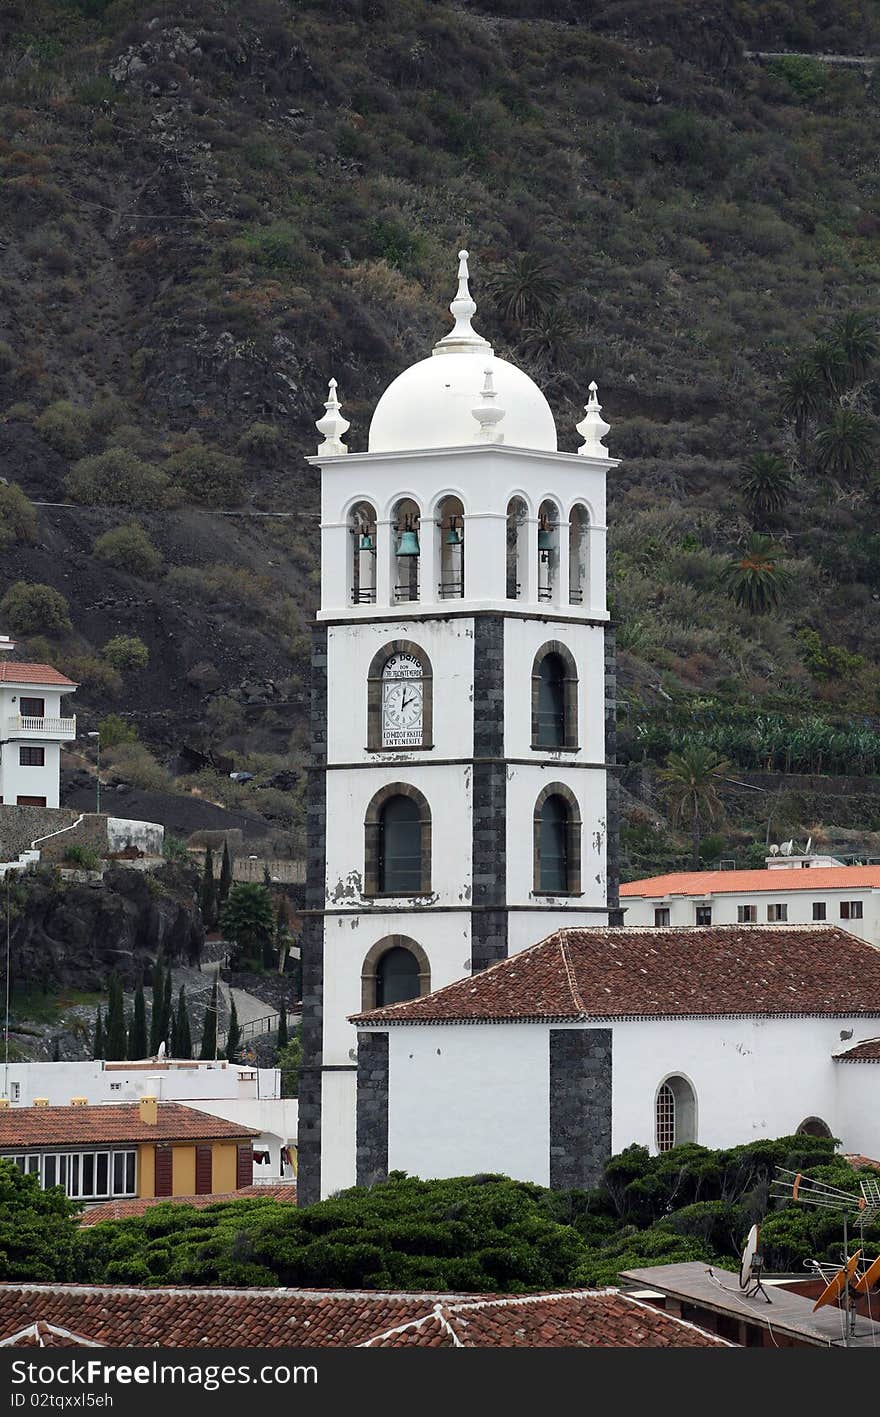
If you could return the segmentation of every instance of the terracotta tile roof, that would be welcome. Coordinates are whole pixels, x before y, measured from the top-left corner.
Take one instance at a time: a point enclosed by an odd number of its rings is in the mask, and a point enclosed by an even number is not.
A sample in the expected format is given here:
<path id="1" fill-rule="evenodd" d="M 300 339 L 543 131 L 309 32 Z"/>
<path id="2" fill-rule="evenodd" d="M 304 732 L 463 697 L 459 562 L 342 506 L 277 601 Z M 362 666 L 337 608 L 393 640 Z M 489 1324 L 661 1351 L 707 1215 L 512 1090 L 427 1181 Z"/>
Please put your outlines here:
<path id="1" fill-rule="evenodd" d="M 844 1158 L 855 1170 L 864 1169 L 871 1169 L 880 1171 L 880 1161 L 858 1154 L 845 1154 Z"/>
<path id="2" fill-rule="evenodd" d="M 94 1343 L 116 1347 L 221 1348 L 465 1346 L 727 1347 L 725 1341 L 614 1290 L 569 1291 L 561 1294 L 515 1297 L 276 1289 L 153 1289 L 23 1284 L 0 1284 L 0 1339 L 9 1342 L 39 1325 L 65 1329 Z"/>
<path id="3" fill-rule="evenodd" d="M 880 1063 L 880 1038 L 873 1038 L 856 1044 L 845 1050 L 832 1055 L 835 1062 L 875 1062 Z"/>
<path id="4" fill-rule="evenodd" d="M 78 687 L 77 683 L 71 680 L 49 665 L 43 664 L 19 663 L 12 661 L 0 660 L 0 682 L 47 686 L 48 687 L 63 687 L 74 689 Z"/>
<path id="5" fill-rule="evenodd" d="M 352 1016 L 352 1022 L 369 1024 L 618 1018 L 628 1016 L 833 1015 L 880 1017 L 880 951 L 835 926 L 741 926 L 565 929 L 477 974 L 416 999 Z"/>
<path id="6" fill-rule="evenodd" d="M 276 1186 L 257 1184 L 228 1193 L 206 1194 L 114 1200 L 90 1207 L 79 1217 L 81 1226 L 89 1226 L 110 1220 L 119 1220 L 140 1216 L 157 1204 L 186 1204 L 198 1209 L 217 1204 L 244 1199 L 268 1199 L 297 1204 L 297 1185 L 287 1183 Z"/>
<path id="7" fill-rule="evenodd" d="M 15 1107 L 0 1111 L 0 1150 L 23 1148 L 151 1141 L 167 1141 L 240 1139 L 244 1141 L 260 1134 L 253 1129 L 200 1112 L 175 1102 L 159 1101 L 155 1125 L 140 1121 L 138 1103 L 94 1105 L 78 1107 Z"/>
<path id="8" fill-rule="evenodd" d="M 5 1347 L 96 1347 L 103 1346 L 89 1339 L 63 1328 L 39 1320 L 16 1333 L 0 1339 L 0 1348 Z"/>
<path id="9" fill-rule="evenodd" d="M 818 892 L 832 890 L 880 888 L 880 866 L 851 866 L 847 867 L 818 867 L 806 869 L 785 868 L 750 870 L 686 872 L 668 874 L 626 883 L 620 886 L 620 897 L 625 898 L 656 898 L 668 896 L 710 896 L 716 894 L 782 893 L 794 891 Z"/>

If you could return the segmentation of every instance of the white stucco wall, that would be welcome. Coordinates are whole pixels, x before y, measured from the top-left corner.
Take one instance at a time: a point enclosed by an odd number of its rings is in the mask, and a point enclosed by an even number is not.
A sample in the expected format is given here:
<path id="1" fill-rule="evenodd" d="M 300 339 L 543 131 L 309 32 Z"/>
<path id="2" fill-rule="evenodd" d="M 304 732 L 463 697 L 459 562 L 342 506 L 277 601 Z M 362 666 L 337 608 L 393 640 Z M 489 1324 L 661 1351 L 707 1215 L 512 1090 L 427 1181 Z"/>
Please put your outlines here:
<path id="1" fill-rule="evenodd" d="M 585 762 L 605 764 L 604 722 L 604 628 L 597 625 L 561 623 L 547 620 L 509 618 L 505 623 L 505 754 L 515 758 L 545 758 L 561 763 Z M 550 640 L 561 640 L 574 658 L 578 675 L 578 751 L 555 752 L 544 748 L 536 751 L 532 746 L 532 670 L 537 652 Z"/>
<path id="2" fill-rule="evenodd" d="M 768 904 L 787 904 L 787 924 L 824 924 L 838 926 L 876 946 L 880 946 L 880 890 L 855 886 L 832 890 L 822 888 L 823 867 L 809 871 L 809 889 L 785 890 L 786 871 L 778 870 L 779 883 L 773 890 L 729 892 L 713 895 L 621 897 L 621 906 L 625 907 L 624 921 L 627 926 L 654 926 L 656 908 L 668 908 L 670 926 L 691 926 L 696 924 L 696 905 L 712 905 L 712 924 L 737 924 L 738 906 L 754 904 L 757 908 L 757 924 L 766 925 Z M 841 920 L 840 902 L 860 900 L 863 904 L 863 920 Z M 813 902 L 824 902 L 826 907 L 826 921 L 813 921 Z"/>
<path id="3" fill-rule="evenodd" d="M 187 1105 L 198 1111 L 255 1129 L 260 1134 L 253 1142 L 254 1151 L 269 1151 L 269 1163 L 254 1163 L 253 1178 L 255 1182 L 269 1182 L 295 1178 L 294 1154 L 297 1146 L 298 1102 L 297 1098 L 281 1099 L 238 1099 L 190 1100 Z M 291 1153 L 291 1164 L 282 1164 L 280 1152 L 286 1146 Z"/>
<path id="4" fill-rule="evenodd" d="M 19 797 L 45 797 L 46 808 L 57 808 L 59 804 L 60 760 L 60 743 L 31 737 L 5 742 L 0 749 L 0 796 L 5 805 L 17 805 Z M 44 751 L 44 764 L 40 766 L 20 765 L 20 747 L 42 747 Z"/>
<path id="5" fill-rule="evenodd" d="M 539 1025 L 496 1025 L 484 1027 L 410 1027 L 389 1029 L 389 1169 L 401 1169 L 423 1178 L 465 1175 L 492 1170 L 546 1185 L 549 1180 L 549 1058 L 548 1029 Z"/>
<path id="6" fill-rule="evenodd" d="M 107 818 L 107 831 L 108 849 L 112 852 L 124 850 L 129 845 L 135 846 L 145 855 L 162 855 L 165 827 L 156 823 L 112 817 Z"/>
<path id="7" fill-rule="evenodd" d="M 844 1150 L 880 1160 L 880 1063 L 838 1063 L 834 1065 L 834 1076 L 840 1132 Z M 847 1047 L 868 1036 L 868 1031 L 861 1024 L 855 1031 L 852 1043 L 838 1045 Z"/>

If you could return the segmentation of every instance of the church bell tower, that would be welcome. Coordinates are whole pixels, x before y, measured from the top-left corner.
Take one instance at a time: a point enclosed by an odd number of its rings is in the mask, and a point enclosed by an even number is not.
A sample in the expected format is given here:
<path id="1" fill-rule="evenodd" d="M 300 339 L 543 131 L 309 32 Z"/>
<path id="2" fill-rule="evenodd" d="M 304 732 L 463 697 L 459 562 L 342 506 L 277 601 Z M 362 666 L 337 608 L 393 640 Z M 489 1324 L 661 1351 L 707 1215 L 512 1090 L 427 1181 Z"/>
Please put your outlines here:
<path id="1" fill-rule="evenodd" d="M 613 758 L 613 660 L 605 597 L 605 481 L 610 459 L 596 386 L 591 383 L 577 452 L 560 452 L 551 408 L 531 377 L 495 353 L 471 325 L 475 310 L 462 251 L 450 333 L 387 387 L 373 414 L 366 452 L 349 451 L 336 383 L 331 380 L 315 465 L 321 474 L 321 603 L 313 640 L 312 693 L 313 762 L 309 783 L 307 908 L 303 938 L 303 1059 L 299 1110 L 300 1200 L 306 1204 L 359 1181 L 356 1130 L 356 1030 L 346 1021 L 354 1012 L 429 992 L 514 953 L 563 926 L 603 926 L 617 905 L 616 822 L 607 769 Z"/>

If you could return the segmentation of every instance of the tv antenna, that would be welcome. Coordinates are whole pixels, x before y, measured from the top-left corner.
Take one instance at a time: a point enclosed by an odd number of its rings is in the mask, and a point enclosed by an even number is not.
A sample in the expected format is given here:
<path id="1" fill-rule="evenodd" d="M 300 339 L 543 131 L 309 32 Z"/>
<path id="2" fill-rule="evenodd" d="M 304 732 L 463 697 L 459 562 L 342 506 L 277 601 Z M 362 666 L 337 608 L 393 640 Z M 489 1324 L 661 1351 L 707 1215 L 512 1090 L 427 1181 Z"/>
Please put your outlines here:
<path id="1" fill-rule="evenodd" d="M 791 856 L 794 850 L 794 842 L 792 838 L 789 841 L 785 842 L 780 845 L 780 853 L 784 856 L 788 857 Z"/>
<path id="2" fill-rule="evenodd" d="M 856 1310 L 852 1296 L 866 1294 L 880 1279 L 880 1256 L 859 1271 L 859 1263 L 864 1250 L 864 1228 L 880 1216 L 880 1179 L 859 1179 L 859 1195 L 783 1168 L 777 1168 L 777 1173 L 770 1185 L 770 1196 L 843 1213 L 843 1261 L 841 1266 L 832 1266 L 813 1259 L 805 1260 L 805 1267 L 823 1279 L 825 1287 L 814 1305 L 813 1311 L 842 1300 L 845 1317 L 843 1340 L 846 1347 L 855 1330 Z M 848 1227 L 850 1218 L 854 1218 L 860 1233 L 860 1247 L 850 1256 Z"/>
<path id="3" fill-rule="evenodd" d="M 769 854 L 774 857 L 780 855 L 780 849 L 779 845 L 774 843 L 769 846 Z"/>
<path id="4" fill-rule="evenodd" d="M 753 1224 L 750 1230 L 742 1253 L 739 1280 L 740 1288 L 745 1291 L 745 1298 L 754 1298 L 760 1293 L 769 1305 L 772 1301 L 763 1286 L 762 1275 L 764 1264 L 763 1257 L 759 1250 L 759 1228 L 757 1224 Z"/>

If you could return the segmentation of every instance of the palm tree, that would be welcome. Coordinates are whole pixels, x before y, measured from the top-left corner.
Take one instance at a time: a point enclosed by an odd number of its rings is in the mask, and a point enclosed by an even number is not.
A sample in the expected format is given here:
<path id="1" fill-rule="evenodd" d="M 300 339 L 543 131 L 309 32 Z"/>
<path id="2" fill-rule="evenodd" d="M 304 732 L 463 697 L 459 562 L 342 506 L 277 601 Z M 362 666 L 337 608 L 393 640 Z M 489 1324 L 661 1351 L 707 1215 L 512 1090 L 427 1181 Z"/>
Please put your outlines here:
<path id="1" fill-rule="evenodd" d="M 827 396 L 833 398 L 840 394 L 847 386 L 848 371 L 846 355 L 840 346 L 830 339 L 816 341 L 808 360 L 821 386 L 824 386 Z"/>
<path id="2" fill-rule="evenodd" d="M 753 614 L 765 614 L 779 606 L 788 577 L 787 571 L 779 562 L 785 553 L 769 536 L 752 532 L 745 551 L 731 562 L 722 574 L 723 584 L 737 605 Z"/>
<path id="3" fill-rule="evenodd" d="M 753 517 L 757 520 L 775 517 L 782 511 L 792 491 L 794 482 L 792 473 L 784 459 L 776 453 L 756 453 L 751 457 L 742 470 L 740 487 L 744 500 Z"/>
<path id="4" fill-rule="evenodd" d="M 692 870 L 699 870 L 701 826 L 704 822 L 714 825 L 721 821 L 724 815 L 723 805 L 718 795 L 717 785 L 719 777 L 729 770 L 729 762 L 718 758 L 713 749 L 695 743 L 679 752 L 670 753 L 663 769 L 659 772 L 673 823 L 689 821 L 692 832 Z"/>
<path id="5" fill-rule="evenodd" d="M 490 292 L 499 304 L 501 318 L 511 325 L 522 325 L 533 321 L 552 307 L 561 295 L 563 283 L 548 261 L 532 253 L 525 253 L 497 271 L 488 282 Z"/>
<path id="6" fill-rule="evenodd" d="M 571 353 L 573 343 L 577 333 L 577 327 L 573 321 L 556 307 L 539 316 L 525 331 L 520 346 L 524 354 L 534 360 L 536 364 L 545 369 L 552 365 L 561 366 Z"/>
<path id="7" fill-rule="evenodd" d="M 816 461 L 820 471 L 841 480 L 856 477 L 868 471 L 871 465 L 876 435 L 875 425 L 870 417 L 850 408 L 838 408 L 833 414 L 829 425 L 818 432 L 815 440 L 817 456 Z"/>
<path id="8" fill-rule="evenodd" d="M 847 383 L 850 386 L 863 379 L 880 352 L 880 334 L 871 317 L 850 311 L 835 327 L 831 337 L 834 344 L 840 351 L 845 362 Z"/>
<path id="9" fill-rule="evenodd" d="M 802 462 L 806 462 L 806 441 L 810 423 L 824 410 L 827 401 L 825 390 L 817 378 L 816 371 L 807 360 L 802 360 L 785 378 L 781 386 L 780 409 L 783 417 L 793 422 L 795 433 L 800 445 Z"/>

